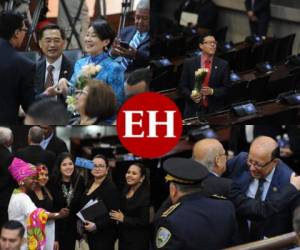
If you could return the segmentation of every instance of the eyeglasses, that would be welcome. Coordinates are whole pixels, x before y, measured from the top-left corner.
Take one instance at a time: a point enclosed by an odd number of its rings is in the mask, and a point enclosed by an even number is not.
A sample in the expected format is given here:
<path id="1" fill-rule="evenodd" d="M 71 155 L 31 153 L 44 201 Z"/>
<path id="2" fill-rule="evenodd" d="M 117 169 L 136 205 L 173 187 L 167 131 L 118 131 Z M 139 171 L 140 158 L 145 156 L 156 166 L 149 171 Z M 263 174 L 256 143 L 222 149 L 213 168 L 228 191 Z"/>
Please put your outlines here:
<path id="1" fill-rule="evenodd" d="M 263 164 L 261 164 L 248 158 L 247 163 L 248 166 L 253 166 L 260 169 L 265 167 L 275 159 L 273 158 L 267 162 Z"/>
<path id="2" fill-rule="evenodd" d="M 18 30 L 26 32 L 28 31 L 28 28 L 22 28 Z"/>
<path id="3" fill-rule="evenodd" d="M 79 89 L 75 91 L 75 95 L 78 95 L 79 96 L 83 94 L 86 95 L 89 93 L 85 90 L 84 90 Z"/>
<path id="4" fill-rule="evenodd" d="M 94 164 L 94 168 L 106 168 L 106 165 L 102 164 Z"/>
<path id="5" fill-rule="evenodd" d="M 204 41 L 203 44 L 216 45 L 217 45 L 217 41 Z"/>

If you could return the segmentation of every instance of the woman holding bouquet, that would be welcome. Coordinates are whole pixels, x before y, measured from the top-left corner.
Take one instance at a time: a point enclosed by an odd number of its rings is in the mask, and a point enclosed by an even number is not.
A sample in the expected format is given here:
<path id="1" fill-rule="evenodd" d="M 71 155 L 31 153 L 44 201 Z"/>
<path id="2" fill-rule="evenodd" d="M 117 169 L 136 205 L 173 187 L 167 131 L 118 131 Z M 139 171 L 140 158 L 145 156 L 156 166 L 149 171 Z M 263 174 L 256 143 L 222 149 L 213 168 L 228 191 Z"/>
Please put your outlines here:
<path id="1" fill-rule="evenodd" d="M 56 225 L 55 229 L 56 235 L 56 239 L 59 243 L 59 248 L 65 250 L 75 250 L 75 245 L 77 233 L 76 226 L 76 214 L 80 207 L 80 200 L 84 190 L 84 183 L 83 179 L 76 170 L 73 162 L 73 158 L 71 154 L 67 152 L 64 152 L 59 155 L 56 163 L 53 170 L 53 175 L 49 182 L 49 188 L 53 197 L 53 206 L 55 211 L 59 210 L 66 207 L 70 209 L 69 215 L 65 218 L 56 221 Z"/>
<path id="2" fill-rule="evenodd" d="M 124 99 L 124 73 L 122 67 L 109 56 L 108 51 L 114 39 L 115 35 L 112 29 L 106 20 L 100 19 L 93 22 L 89 28 L 84 40 L 85 44 L 85 49 L 89 56 L 79 59 L 76 63 L 74 67 L 74 72 L 72 76 L 70 81 L 73 88 L 83 88 L 82 83 L 80 87 L 77 82 L 81 82 L 82 75 L 89 75 L 88 77 L 93 78 L 104 81 L 106 83 L 111 86 L 117 98 L 117 101 L 119 106 L 123 103 Z M 94 69 L 87 65 L 93 65 L 99 66 Z"/>

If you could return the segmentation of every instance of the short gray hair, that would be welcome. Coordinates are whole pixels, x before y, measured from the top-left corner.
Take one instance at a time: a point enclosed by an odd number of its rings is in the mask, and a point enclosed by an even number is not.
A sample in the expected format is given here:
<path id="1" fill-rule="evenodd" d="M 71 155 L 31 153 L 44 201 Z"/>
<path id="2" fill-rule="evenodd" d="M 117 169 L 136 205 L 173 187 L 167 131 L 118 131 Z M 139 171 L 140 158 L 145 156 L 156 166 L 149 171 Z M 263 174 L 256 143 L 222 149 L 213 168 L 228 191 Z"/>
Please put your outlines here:
<path id="1" fill-rule="evenodd" d="M 138 4 L 137 5 L 136 9 L 150 9 L 150 5 L 149 0 L 140 0 Z"/>
<path id="2" fill-rule="evenodd" d="M 221 152 L 221 148 L 217 147 L 212 147 L 208 149 L 206 154 L 205 154 L 204 158 L 200 160 L 196 159 L 195 160 L 203 165 L 211 172 L 215 166 L 215 162 L 216 158 Z"/>
<path id="3" fill-rule="evenodd" d="M 28 136 L 30 138 L 31 142 L 36 143 L 40 143 L 44 138 L 44 134 L 42 128 L 41 128 L 37 126 L 32 126 L 34 127 L 31 127 L 29 131 Z"/>
<path id="4" fill-rule="evenodd" d="M 7 146 L 10 141 L 12 141 L 13 135 L 12 130 L 10 128 L 4 127 L 0 127 L 0 145 Z"/>

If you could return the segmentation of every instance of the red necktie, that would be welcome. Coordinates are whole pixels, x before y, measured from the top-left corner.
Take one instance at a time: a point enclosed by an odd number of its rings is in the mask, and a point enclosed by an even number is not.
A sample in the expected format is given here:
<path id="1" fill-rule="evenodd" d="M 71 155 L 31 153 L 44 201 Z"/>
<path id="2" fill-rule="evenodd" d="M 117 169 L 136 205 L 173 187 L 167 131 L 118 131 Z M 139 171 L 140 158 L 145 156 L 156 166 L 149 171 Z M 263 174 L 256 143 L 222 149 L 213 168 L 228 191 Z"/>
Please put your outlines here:
<path id="1" fill-rule="evenodd" d="M 204 68 L 208 69 L 208 72 L 205 78 L 203 83 L 203 87 L 207 87 L 209 86 L 209 82 L 211 71 L 211 62 L 208 58 L 207 60 L 205 60 L 204 64 Z M 202 101 L 202 105 L 205 107 L 208 107 L 208 100 L 207 95 Z"/>

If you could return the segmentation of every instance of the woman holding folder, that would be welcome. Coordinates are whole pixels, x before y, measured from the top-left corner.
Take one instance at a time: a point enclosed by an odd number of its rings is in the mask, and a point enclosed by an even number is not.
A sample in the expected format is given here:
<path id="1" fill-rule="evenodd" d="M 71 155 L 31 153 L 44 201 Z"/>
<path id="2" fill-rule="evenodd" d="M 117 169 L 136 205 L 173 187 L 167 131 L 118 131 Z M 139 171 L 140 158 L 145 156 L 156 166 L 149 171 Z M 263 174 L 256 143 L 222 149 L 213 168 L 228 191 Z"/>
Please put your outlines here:
<path id="1" fill-rule="evenodd" d="M 149 250 L 150 234 L 149 216 L 150 212 L 150 192 L 147 178 L 146 177 L 146 169 L 142 163 L 134 163 L 129 168 L 125 176 L 126 180 L 126 185 L 123 191 L 121 199 L 121 210 L 111 210 L 110 215 L 112 219 L 117 221 L 120 223 L 119 244 L 119 250 Z"/>
<path id="2" fill-rule="evenodd" d="M 120 207 L 120 196 L 118 191 L 115 185 L 112 181 L 109 174 L 109 169 L 107 159 L 102 155 L 96 155 L 93 159 L 94 167 L 91 171 L 92 178 L 88 186 L 86 191 L 82 197 L 82 207 L 92 200 L 97 200 L 103 204 L 102 210 L 99 216 L 94 219 L 90 221 L 86 219 L 84 226 L 85 231 L 86 231 L 89 248 L 91 250 L 114 250 L 114 246 L 117 235 L 117 223 L 109 217 L 108 211 L 112 210 L 118 210 Z"/>

